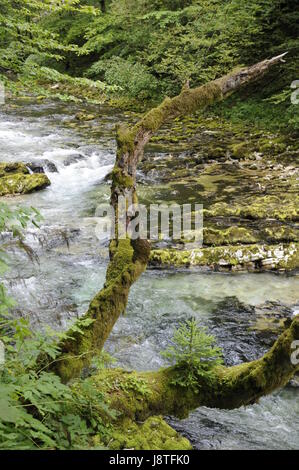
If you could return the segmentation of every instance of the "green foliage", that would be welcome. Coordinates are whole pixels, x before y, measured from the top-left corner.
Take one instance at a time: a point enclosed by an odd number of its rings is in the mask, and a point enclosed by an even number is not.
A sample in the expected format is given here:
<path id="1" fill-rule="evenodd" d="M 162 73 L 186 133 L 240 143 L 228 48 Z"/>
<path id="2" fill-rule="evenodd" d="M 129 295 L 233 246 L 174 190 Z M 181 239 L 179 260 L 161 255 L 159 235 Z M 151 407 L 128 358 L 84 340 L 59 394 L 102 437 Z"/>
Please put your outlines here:
<path id="1" fill-rule="evenodd" d="M 46 96 L 51 93 L 57 98 L 69 101 L 78 101 L 85 94 L 96 103 L 95 92 L 120 95 L 123 102 L 136 99 L 140 102 L 157 101 L 166 95 L 173 96 L 179 93 L 183 84 L 190 78 L 192 88 L 222 75 L 237 66 L 254 63 L 260 59 L 288 51 L 287 62 L 280 67 L 275 68 L 271 77 L 251 88 L 250 96 L 255 96 L 246 110 L 239 104 L 249 97 L 241 93 L 219 108 L 222 114 L 237 121 L 246 120 L 253 122 L 257 111 L 257 122 L 272 128 L 279 127 L 292 130 L 298 126 L 298 106 L 293 105 L 288 98 L 288 90 L 292 81 L 298 79 L 298 12 L 289 0 L 256 0 L 249 2 L 242 0 L 129 0 L 98 1 L 94 0 L 45 1 L 31 0 L 12 2 L 5 0 L 0 4 L 0 21 L 2 28 L 0 35 L 0 69 L 18 72 L 23 72 L 32 79 L 26 85 L 32 89 L 32 82 L 52 77 L 62 84 L 62 77 L 55 77 L 55 69 L 67 76 L 60 91 L 40 90 L 36 92 Z M 107 82 L 112 88 L 101 86 L 90 94 L 91 84 L 87 84 L 85 93 L 83 86 L 69 82 L 71 76 L 85 76 Z M 31 59 L 35 55 L 35 66 Z M 38 71 L 36 63 L 43 69 Z"/>
<path id="2" fill-rule="evenodd" d="M 113 92 L 118 90 L 118 87 L 114 85 L 107 85 L 99 80 L 95 81 L 91 80 L 87 78 L 76 77 L 72 77 L 66 74 L 63 74 L 56 70 L 52 68 L 41 66 L 36 62 L 36 56 L 30 56 L 24 63 L 23 71 L 23 75 L 28 78 L 32 78 L 42 83 L 49 83 L 62 84 L 71 87 L 80 89 L 86 93 L 88 89 L 91 89 L 98 92 L 99 94 L 103 92 Z"/>
<path id="3" fill-rule="evenodd" d="M 69 338 L 63 333 L 57 333 L 48 328 L 41 332 L 33 332 L 25 319 L 14 319 L 10 314 L 10 309 L 16 304 L 7 294 L 3 284 L 0 284 L 0 337 L 5 349 L 5 363 L 0 365 L 0 449 L 72 449 L 88 447 L 90 438 L 95 434 L 106 435 L 109 430 L 108 420 L 113 420 L 115 416 L 106 405 L 104 396 L 87 382 L 79 381 L 71 386 L 62 384 L 60 378 L 47 370 L 50 364 L 54 363 L 60 353 L 60 342 Z M 10 209 L 6 204 L 0 203 L 0 233 L 2 237 L 0 248 L 0 269 L 2 275 L 8 268 L 8 258 L 7 251 L 13 244 L 18 243 L 30 254 L 23 241 L 25 229 L 30 222 L 37 227 L 41 217 L 38 211 L 32 208 L 24 208 Z M 83 330 L 94 321 L 90 319 L 81 319 L 71 328 L 69 334 L 83 334 Z"/>
<path id="4" fill-rule="evenodd" d="M 82 32 L 87 40 L 82 48 L 100 54 L 102 59 L 118 56 L 145 65 L 152 74 L 160 78 L 173 95 L 177 92 L 184 81 L 189 77 L 194 85 L 204 82 L 222 74 L 239 64 L 251 61 L 267 53 L 287 47 L 287 50 L 294 49 L 295 23 L 298 17 L 292 8 L 290 2 L 269 0 L 248 2 L 237 0 L 229 0 L 224 3 L 220 0 L 190 1 L 180 1 L 174 2 L 160 1 L 150 2 L 143 0 L 132 1 L 128 0 L 112 1 L 108 14 L 96 16 Z"/>
<path id="5" fill-rule="evenodd" d="M 207 333 L 206 328 L 198 326 L 196 321 L 193 317 L 192 319 L 180 324 L 179 328 L 174 333 L 172 343 L 162 354 L 174 367 L 177 373 L 173 383 L 184 387 L 190 387 L 194 389 L 198 389 L 198 380 L 203 377 L 207 380 L 212 380 L 214 367 L 222 364 L 222 356 L 221 349 L 215 346 L 215 338 Z"/>
<path id="6" fill-rule="evenodd" d="M 118 0 L 109 3 L 106 14 L 89 17 L 89 23 L 77 15 L 67 32 L 76 30 L 76 38 L 72 37 L 87 56 L 82 68 L 83 74 L 89 62 L 88 74 L 121 86 L 123 94 L 141 99 L 156 98 L 156 94 L 172 96 L 178 93 L 187 79 L 191 79 L 191 86 L 196 86 L 220 76 L 226 73 L 236 66 L 253 63 L 265 57 L 289 51 L 287 62 L 273 71 L 272 79 L 267 78 L 258 88 L 251 88 L 254 99 L 247 112 L 240 108 L 237 98 L 222 106 L 222 112 L 236 120 L 247 120 L 254 121 L 254 113 L 257 108 L 258 122 L 269 127 L 293 127 L 297 119 L 297 108 L 288 101 L 276 103 L 265 101 L 287 90 L 293 80 L 297 79 L 298 61 L 298 36 L 297 32 L 298 14 L 289 0 L 269 0 L 248 2 L 237 0 L 204 0 L 176 1 L 158 0 L 151 2 L 144 0 Z M 149 77 L 153 77 L 158 83 L 150 87 L 150 92 L 146 91 Z"/>
<path id="7" fill-rule="evenodd" d="M 105 403 L 104 396 L 87 382 L 79 381 L 71 386 L 62 384 L 60 378 L 54 374 L 46 371 L 47 365 L 40 363 L 39 358 L 43 355 L 54 362 L 59 352 L 58 342 L 65 339 L 65 335 L 47 329 L 44 333 L 32 332 L 26 320 L 15 320 L 5 315 L 0 323 L 1 339 L 5 346 L 5 363 L 0 371 L 0 449 L 31 449 L 35 448 L 50 449 L 68 449 L 85 448 L 90 446 L 89 441 L 94 434 L 106 435 L 110 429 L 107 420 L 113 420 L 115 416 Z"/>
<path id="8" fill-rule="evenodd" d="M 9 0 L 2 0 L 0 6 L 0 67 L 6 70 L 20 71 L 23 63 L 30 54 L 41 53 L 48 58 L 62 59 L 61 52 L 72 49 L 72 47 L 66 48 L 61 42 L 56 34 L 47 30 L 41 25 L 40 20 L 46 15 L 48 15 L 55 11 L 61 11 L 74 8 L 79 0 L 67 0 L 69 1 L 57 0 L 53 1 L 49 0 L 42 1 L 36 0 L 17 0 L 13 2 Z"/>
<path id="9" fill-rule="evenodd" d="M 97 15 L 97 10 L 91 5 L 81 4 L 80 0 L 48 0 L 44 1 L 34 0 L 18 0 L 14 2 L 3 0 L 0 4 L 0 72 L 18 74 L 21 83 L 24 87 L 44 96 L 52 94 L 45 88 L 41 88 L 40 84 L 62 83 L 66 89 L 54 93 L 56 98 L 66 101 L 80 101 L 84 94 L 91 95 L 94 100 L 105 92 L 115 91 L 115 87 L 110 87 L 98 81 L 94 82 L 83 78 L 73 78 L 66 74 L 59 73 L 55 68 L 66 69 L 62 62 L 68 60 L 69 55 L 77 55 L 79 51 L 79 46 L 61 37 L 58 31 L 50 30 L 47 26 L 47 19 L 65 15 L 76 15 L 80 18 L 87 18 Z M 9 84 L 8 89 L 16 91 L 14 86 Z M 4 82 L 7 81 L 4 75 Z"/>
<path id="10" fill-rule="evenodd" d="M 126 381 L 120 383 L 119 388 L 124 391 L 129 393 L 134 392 L 135 395 L 140 395 L 145 397 L 149 395 L 151 393 L 149 389 L 148 385 L 144 380 L 139 378 L 133 373 L 134 374 L 130 375 Z"/>
<path id="11" fill-rule="evenodd" d="M 115 89 L 119 89 L 127 96 L 140 99 L 149 99 L 156 95 L 159 88 L 158 80 L 152 75 L 150 74 L 145 66 L 139 63 L 133 63 L 120 57 L 115 57 L 94 63 L 86 74 L 91 77 L 103 76 L 105 82 L 115 86 Z"/>

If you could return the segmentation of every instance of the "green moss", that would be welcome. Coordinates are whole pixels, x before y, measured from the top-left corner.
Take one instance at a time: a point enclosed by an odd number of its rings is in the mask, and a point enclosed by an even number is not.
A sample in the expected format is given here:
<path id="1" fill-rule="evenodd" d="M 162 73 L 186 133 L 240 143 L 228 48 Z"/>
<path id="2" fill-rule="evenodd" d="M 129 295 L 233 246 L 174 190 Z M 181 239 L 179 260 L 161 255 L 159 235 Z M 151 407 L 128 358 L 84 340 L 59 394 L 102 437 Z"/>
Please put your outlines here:
<path id="1" fill-rule="evenodd" d="M 253 271 L 274 270 L 291 271 L 299 268 L 299 243 L 291 243 L 289 244 L 271 245 L 257 244 L 251 245 L 221 246 L 183 251 L 171 249 L 157 250 L 152 250 L 149 263 L 153 266 L 167 267 L 171 266 L 176 267 L 182 267 L 197 266 L 208 267 L 214 270 L 225 270 L 229 271 L 233 270 L 246 270 Z"/>
<path id="2" fill-rule="evenodd" d="M 182 418 L 186 417 L 190 411 L 200 406 L 204 406 L 231 409 L 256 402 L 260 397 L 270 393 L 279 388 L 284 386 L 299 369 L 299 364 L 291 364 L 292 342 L 299 339 L 299 317 L 296 317 L 288 329 L 284 331 L 270 350 L 260 359 L 232 367 L 218 366 L 213 368 L 213 377 L 200 376 L 197 390 L 172 384 L 176 373 L 175 368 L 171 367 L 154 372 L 131 373 L 118 369 L 103 370 L 89 379 L 94 387 L 104 393 L 111 408 L 119 411 L 117 428 L 112 445 L 115 449 L 129 446 L 148 445 L 148 441 L 133 441 L 133 436 L 126 430 L 131 428 L 131 422 L 138 422 L 147 420 L 152 415 L 172 415 Z M 128 387 L 129 378 L 134 377 L 134 382 L 139 384 L 137 389 Z M 140 384 L 147 389 L 145 394 L 140 391 Z M 137 432 L 134 423 L 133 428 Z"/>
<path id="3" fill-rule="evenodd" d="M 134 185 L 134 181 L 132 177 L 124 174 L 121 170 L 122 169 L 115 167 L 117 168 L 114 168 L 111 174 L 111 176 L 114 187 L 129 189 L 131 189 Z"/>
<path id="4" fill-rule="evenodd" d="M 255 323 L 250 329 L 264 334 L 267 333 L 273 333 L 277 334 L 282 332 L 285 328 L 285 323 L 286 319 L 284 318 L 280 318 L 278 319 L 272 316 L 262 316 L 257 319 Z"/>
<path id="5" fill-rule="evenodd" d="M 29 174 L 29 171 L 25 164 L 16 162 L 14 163 L 0 163 L 0 178 L 13 174 Z"/>
<path id="6" fill-rule="evenodd" d="M 299 202 L 299 196 L 295 194 L 284 193 L 279 196 L 273 195 L 259 196 L 257 195 L 248 197 L 247 200 L 239 203 L 228 204 L 224 202 L 217 202 L 208 209 L 204 210 L 204 215 L 207 217 L 229 217 L 233 216 L 238 217 L 243 217 L 251 219 L 268 219 L 272 218 L 283 221 L 287 220 L 294 221 L 298 220 L 299 216 L 298 212 Z"/>
<path id="7" fill-rule="evenodd" d="M 224 186 L 224 184 L 227 185 L 232 185 L 235 181 L 235 177 L 230 175 L 218 174 L 208 174 L 214 171 L 215 170 L 215 166 L 211 166 L 203 173 L 197 178 L 196 179 L 197 183 L 203 187 L 205 191 L 210 192 L 217 192 L 219 189 L 219 185 Z M 199 195 L 200 194 L 204 191 L 199 191 Z"/>
<path id="8" fill-rule="evenodd" d="M 139 257 L 137 252 L 135 252 L 129 239 L 125 239 L 112 242 L 110 248 L 111 261 L 107 270 L 105 287 L 93 298 L 86 314 L 83 318 L 93 320 L 93 322 L 81 329 L 83 333 L 70 333 L 71 338 L 65 341 L 61 344 L 62 354 L 61 360 L 53 366 L 55 370 L 65 382 L 78 375 L 84 366 L 88 366 L 95 352 L 100 352 L 115 323 L 119 317 L 126 309 L 130 287 L 135 282 L 145 269 L 147 264 L 148 259 L 144 253 Z"/>
<path id="9" fill-rule="evenodd" d="M 121 125 L 117 127 L 117 136 L 116 134 L 117 141 L 118 153 L 118 157 L 122 156 L 124 154 L 135 151 L 134 150 L 134 143 L 136 136 L 136 131 L 125 126 Z"/>
<path id="10" fill-rule="evenodd" d="M 118 411 L 119 415 L 119 422 L 128 417 L 131 421 L 143 421 L 148 418 L 151 414 L 157 415 L 161 414 L 166 415 L 171 413 L 181 417 L 186 417 L 190 408 L 190 400 L 194 401 L 194 392 L 185 388 L 172 385 L 176 372 L 172 367 L 155 372 L 134 373 L 134 381 L 138 380 L 142 382 L 142 387 L 146 389 L 146 393 L 135 392 L 136 390 L 128 390 L 127 383 L 133 373 L 118 369 L 102 370 L 90 379 L 93 385 L 101 389 L 106 395 L 112 408 Z M 204 393 L 205 388 L 203 384 L 199 393 Z"/>
<path id="11" fill-rule="evenodd" d="M 273 242 L 290 242 L 294 241 L 295 242 L 299 241 L 299 238 L 298 229 L 290 227 L 291 226 L 287 225 L 285 226 L 271 227 L 267 227 L 267 228 L 263 230 L 263 235 L 268 241 Z"/>
<path id="12" fill-rule="evenodd" d="M 138 424 L 127 418 L 114 430 L 107 443 L 110 449 L 115 450 L 129 449 L 136 450 L 192 450 L 192 446 L 187 439 L 181 436 L 165 422 L 161 416 L 149 417 L 144 423 Z"/>
<path id="13" fill-rule="evenodd" d="M 159 130 L 161 126 L 171 118 L 172 119 L 179 116 L 190 114 L 209 105 L 218 100 L 222 99 L 222 94 L 220 86 L 212 82 L 194 89 L 183 90 L 181 94 L 171 99 L 167 97 L 162 103 L 161 105 L 149 111 L 139 123 L 135 127 L 136 134 L 140 131 L 145 132 L 149 132 L 153 134 Z"/>
<path id="14" fill-rule="evenodd" d="M 272 154 L 272 155 L 278 152 L 282 152 L 286 151 L 287 147 L 287 145 L 284 141 L 282 137 L 278 137 L 274 138 L 260 139 L 259 148 L 260 152 L 265 153 Z"/>
<path id="15" fill-rule="evenodd" d="M 233 157 L 239 159 L 244 159 L 249 157 L 251 152 L 249 146 L 247 142 L 243 142 L 241 143 L 233 144 L 231 147 Z"/>
<path id="16" fill-rule="evenodd" d="M 49 178 L 44 174 L 24 174 L 16 173 L 8 176 L 4 176 L 0 178 L 0 196 L 12 195 L 21 194 L 27 194 L 35 191 L 40 190 L 45 188 L 51 184 Z"/>
<path id="17" fill-rule="evenodd" d="M 222 245 L 228 245 L 240 243 L 249 244 L 256 243 L 257 239 L 252 232 L 252 230 L 243 227 L 233 226 L 224 230 L 211 228 L 209 227 L 204 228 L 204 244 L 207 245 L 221 246 Z"/>
<path id="18" fill-rule="evenodd" d="M 90 121 L 95 119 L 95 115 L 91 114 L 87 114 L 83 112 L 80 112 L 76 114 L 75 118 L 80 121 Z"/>

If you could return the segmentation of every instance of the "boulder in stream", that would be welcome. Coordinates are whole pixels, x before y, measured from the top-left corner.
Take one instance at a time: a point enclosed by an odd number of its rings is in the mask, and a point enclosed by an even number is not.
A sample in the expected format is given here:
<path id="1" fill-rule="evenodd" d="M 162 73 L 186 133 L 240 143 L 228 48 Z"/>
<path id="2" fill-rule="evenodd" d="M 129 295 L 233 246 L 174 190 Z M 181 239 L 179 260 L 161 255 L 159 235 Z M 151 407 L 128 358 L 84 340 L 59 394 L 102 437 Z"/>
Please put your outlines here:
<path id="1" fill-rule="evenodd" d="M 78 112 L 75 116 L 76 120 L 83 121 L 89 121 L 94 120 L 96 116 L 93 114 L 87 114 L 83 112 Z"/>
<path id="2" fill-rule="evenodd" d="M 0 163 L 0 196 L 16 195 L 21 194 L 27 194 L 39 190 L 43 189 L 50 185 L 51 183 L 48 177 L 44 174 L 30 174 L 28 169 L 25 164 L 21 163 Z"/>
<path id="3" fill-rule="evenodd" d="M 69 166 L 83 160 L 85 160 L 85 156 L 81 154 L 77 153 L 76 153 L 69 155 L 63 162 L 64 166 Z"/>
<path id="4" fill-rule="evenodd" d="M 30 162 L 26 162 L 25 165 L 34 173 L 45 173 L 45 171 L 47 171 L 51 173 L 56 173 L 59 171 L 54 163 L 47 159 L 39 159 Z"/>

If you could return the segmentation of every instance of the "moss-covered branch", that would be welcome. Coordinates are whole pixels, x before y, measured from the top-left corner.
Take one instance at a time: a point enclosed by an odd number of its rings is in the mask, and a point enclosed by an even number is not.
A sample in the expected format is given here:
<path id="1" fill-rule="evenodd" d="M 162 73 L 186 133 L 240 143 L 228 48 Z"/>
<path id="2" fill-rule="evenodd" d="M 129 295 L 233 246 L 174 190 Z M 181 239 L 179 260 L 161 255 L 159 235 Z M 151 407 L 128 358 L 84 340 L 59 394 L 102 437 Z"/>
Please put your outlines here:
<path id="1" fill-rule="evenodd" d="M 103 346 L 119 316 L 125 311 L 128 299 L 129 291 L 131 286 L 138 278 L 146 268 L 149 254 L 149 248 L 148 244 L 138 240 L 135 244 L 139 244 L 139 249 L 131 245 L 130 240 L 126 239 L 111 243 L 112 259 L 108 267 L 104 288 L 97 294 L 90 304 L 87 312 L 83 318 L 93 320 L 90 324 L 84 328 L 84 334 L 69 332 L 72 339 L 63 342 L 61 346 L 62 353 L 60 357 L 53 367 L 65 382 L 74 377 L 79 375 L 83 367 L 89 365 L 92 357 L 102 350 Z"/>
<path id="2" fill-rule="evenodd" d="M 168 414 L 182 418 L 187 416 L 189 412 L 200 406 L 205 406 L 224 409 L 232 409 L 257 402 L 259 398 L 285 386 L 295 373 L 299 371 L 299 365 L 292 364 L 291 357 L 293 350 L 292 346 L 294 341 L 299 340 L 299 317 L 297 316 L 289 327 L 278 339 L 268 353 L 258 360 L 231 367 L 218 367 L 214 369 L 214 379 L 199 377 L 197 389 L 182 387 L 171 383 L 178 372 L 173 368 L 168 368 L 155 372 L 128 372 L 118 369 L 104 370 L 90 379 L 99 389 L 103 390 L 108 394 L 112 406 L 121 412 L 120 419 L 129 418 L 133 420 L 142 421 L 153 415 Z"/>
<path id="3" fill-rule="evenodd" d="M 261 77 L 273 65 L 280 61 L 282 56 L 263 61 L 253 66 L 239 70 L 214 81 L 194 89 L 184 88 L 179 95 L 173 98 L 166 98 L 161 105 L 151 110 L 132 128 L 119 127 L 117 134 L 117 153 L 115 165 L 112 175 L 111 201 L 117 216 L 118 208 L 118 199 L 120 195 L 129 196 L 133 202 L 137 202 L 136 187 L 136 170 L 145 145 L 164 123 L 182 115 L 191 114 L 221 99 L 245 84 Z M 126 307 L 130 288 L 146 268 L 149 259 L 150 251 L 149 243 L 141 240 L 133 243 L 128 240 L 119 240 L 119 242 L 112 241 L 110 248 L 111 259 L 108 267 L 105 286 L 92 301 L 85 317 L 94 321 L 87 326 L 83 327 L 83 334 L 75 334 L 71 331 L 72 338 L 61 345 L 62 352 L 61 356 L 54 366 L 57 373 L 66 381 L 78 375 L 84 366 L 89 365 L 92 355 L 100 352 L 115 323 Z"/>

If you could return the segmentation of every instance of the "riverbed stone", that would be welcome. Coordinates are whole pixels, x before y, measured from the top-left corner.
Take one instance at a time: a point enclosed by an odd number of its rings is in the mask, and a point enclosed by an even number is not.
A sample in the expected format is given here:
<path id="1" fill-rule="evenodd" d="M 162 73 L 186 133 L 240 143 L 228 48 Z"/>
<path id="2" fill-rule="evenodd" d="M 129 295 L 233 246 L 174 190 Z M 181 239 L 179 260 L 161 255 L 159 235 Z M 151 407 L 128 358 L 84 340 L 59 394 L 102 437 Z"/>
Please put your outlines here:
<path id="1" fill-rule="evenodd" d="M 78 163 L 78 162 L 86 159 L 87 158 L 83 155 L 78 153 L 74 153 L 74 154 L 68 156 L 63 162 L 64 166 L 69 166 L 73 164 Z"/>
<path id="2" fill-rule="evenodd" d="M 57 167 L 54 163 L 47 159 L 39 159 L 30 162 L 26 162 L 25 165 L 34 173 L 45 173 L 45 171 L 47 171 L 51 173 L 57 173 L 58 171 Z"/>
<path id="3" fill-rule="evenodd" d="M 155 267 L 206 267 L 212 270 L 218 271 L 222 270 L 229 271 L 257 271 L 259 272 L 269 270 L 292 271 L 298 268 L 299 264 L 299 243 L 292 243 L 271 246 L 256 244 L 251 245 L 221 246 L 189 250 L 168 249 L 158 250 L 152 250 L 150 258 L 150 266 Z"/>
<path id="4" fill-rule="evenodd" d="M 299 163 L 298 141 L 292 136 L 276 136 L 251 127 L 237 126 L 220 119 L 205 120 L 203 116 L 198 115 L 176 120 L 173 126 L 166 126 L 147 147 L 144 158 L 139 165 L 138 180 L 139 184 L 138 189 L 139 201 L 145 205 L 165 203 L 172 204 L 203 204 L 203 245 L 193 252 L 189 250 L 183 239 L 164 242 L 166 250 L 162 256 L 161 242 L 153 242 L 153 250 L 151 264 L 157 268 L 160 264 L 168 266 L 198 266 L 209 269 L 239 271 L 294 270 L 299 268 L 298 256 L 292 251 L 299 241 L 299 200 L 298 189 Z M 172 140 L 173 135 L 179 139 L 177 143 Z"/>
<path id="5" fill-rule="evenodd" d="M 28 169 L 24 163 L 14 162 L 12 163 L 0 163 L 0 178 L 15 174 L 29 174 L 29 170 Z"/>
<path id="6" fill-rule="evenodd" d="M 48 177 L 44 174 L 30 174 L 28 169 L 25 164 L 21 163 L 0 163 L 0 196 L 5 196 L 23 194 L 27 194 L 39 190 L 43 189 L 50 185 L 51 183 Z"/>

